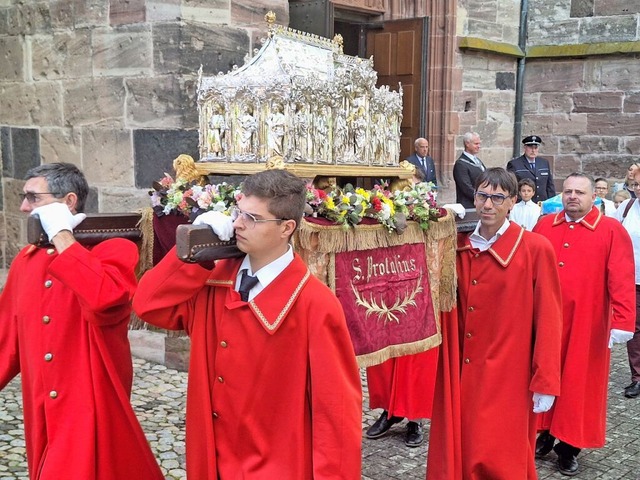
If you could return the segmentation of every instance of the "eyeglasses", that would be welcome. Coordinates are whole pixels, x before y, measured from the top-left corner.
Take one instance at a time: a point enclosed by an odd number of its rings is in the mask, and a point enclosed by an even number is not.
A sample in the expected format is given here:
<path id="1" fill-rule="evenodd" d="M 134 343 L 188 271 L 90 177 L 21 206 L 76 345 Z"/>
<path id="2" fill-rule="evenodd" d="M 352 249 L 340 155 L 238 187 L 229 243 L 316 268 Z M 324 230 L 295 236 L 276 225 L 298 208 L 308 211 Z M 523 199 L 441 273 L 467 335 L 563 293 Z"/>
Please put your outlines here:
<path id="1" fill-rule="evenodd" d="M 248 229 L 253 229 L 257 223 L 272 222 L 274 221 L 277 222 L 285 221 L 286 219 L 277 218 L 273 219 L 257 219 L 253 214 L 243 211 L 236 207 L 231 211 L 231 219 L 234 221 L 240 217 L 241 220 Z"/>
<path id="2" fill-rule="evenodd" d="M 507 196 L 500 194 L 494 194 L 490 195 L 482 192 L 475 192 L 475 200 L 482 204 L 486 203 L 486 199 L 491 199 L 492 203 L 497 206 L 502 205 L 507 197 Z"/>
<path id="3" fill-rule="evenodd" d="M 23 202 L 26 199 L 28 203 L 32 204 L 36 203 L 40 200 L 38 196 L 39 195 L 56 195 L 59 193 L 57 192 L 28 192 L 24 193 L 20 193 L 19 196 Z"/>

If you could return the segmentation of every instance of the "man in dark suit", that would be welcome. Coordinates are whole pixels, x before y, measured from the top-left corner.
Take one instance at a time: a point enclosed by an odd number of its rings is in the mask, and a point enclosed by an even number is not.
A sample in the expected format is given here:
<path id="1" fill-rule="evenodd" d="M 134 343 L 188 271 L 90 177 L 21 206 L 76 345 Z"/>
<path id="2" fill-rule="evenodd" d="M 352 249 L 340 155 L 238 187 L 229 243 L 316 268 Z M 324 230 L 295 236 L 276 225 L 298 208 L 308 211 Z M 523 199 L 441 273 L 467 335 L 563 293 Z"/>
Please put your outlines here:
<path id="1" fill-rule="evenodd" d="M 431 182 L 437 185 L 437 181 L 434 160 L 428 155 L 429 143 L 427 139 L 423 138 L 417 138 L 414 143 L 415 152 L 405 160 L 412 164 L 422 173 L 423 182 Z"/>
<path id="2" fill-rule="evenodd" d="M 509 161 L 506 167 L 507 171 L 514 173 L 519 181 L 524 178 L 528 178 L 534 181 L 536 185 L 536 193 L 532 200 L 537 203 L 548 199 L 556 195 L 552 172 L 548 160 L 537 156 L 539 147 L 542 142 L 541 138 L 535 134 L 524 138 L 522 142 L 524 145 L 524 154 Z"/>
<path id="3" fill-rule="evenodd" d="M 474 132 L 468 132 L 463 135 L 464 150 L 454 164 L 453 172 L 453 176 L 456 186 L 456 202 L 461 204 L 466 208 L 475 208 L 474 203 L 475 184 L 476 180 L 486 168 L 480 159 L 476 156 L 480 149 L 481 145 L 481 141 L 479 135 Z"/>

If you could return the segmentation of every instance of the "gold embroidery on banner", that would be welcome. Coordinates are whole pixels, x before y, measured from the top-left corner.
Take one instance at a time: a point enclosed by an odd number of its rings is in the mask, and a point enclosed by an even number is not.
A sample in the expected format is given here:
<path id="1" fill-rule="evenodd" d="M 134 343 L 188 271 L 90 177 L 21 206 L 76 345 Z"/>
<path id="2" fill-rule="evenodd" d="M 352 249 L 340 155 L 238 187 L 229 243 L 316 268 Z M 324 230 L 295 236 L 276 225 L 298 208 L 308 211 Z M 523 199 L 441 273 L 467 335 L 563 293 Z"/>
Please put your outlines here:
<path id="1" fill-rule="evenodd" d="M 371 295 L 369 301 L 363 299 L 355 286 L 351 282 L 351 287 L 356 298 L 356 305 L 366 308 L 365 314 L 367 318 L 372 314 L 376 314 L 379 320 L 384 318 L 384 323 L 394 321 L 399 324 L 400 320 L 394 312 L 406 314 L 407 308 L 411 306 L 418 307 L 415 301 L 416 295 L 424 290 L 421 286 L 422 273 L 418 279 L 414 289 L 410 293 L 408 291 L 402 300 L 397 293 L 395 302 L 391 307 L 387 306 L 385 300 L 381 298 L 375 299 Z M 379 299 L 380 305 L 378 303 Z"/>
<path id="2" fill-rule="evenodd" d="M 310 271 L 308 269 L 307 271 L 302 279 L 277 317 L 273 324 L 270 324 L 268 320 L 261 311 L 253 299 L 249 302 L 252 308 L 263 324 L 267 329 L 271 331 L 275 330 L 286 314 L 289 310 L 292 304 L 305 284 L 310 275 Z"/>

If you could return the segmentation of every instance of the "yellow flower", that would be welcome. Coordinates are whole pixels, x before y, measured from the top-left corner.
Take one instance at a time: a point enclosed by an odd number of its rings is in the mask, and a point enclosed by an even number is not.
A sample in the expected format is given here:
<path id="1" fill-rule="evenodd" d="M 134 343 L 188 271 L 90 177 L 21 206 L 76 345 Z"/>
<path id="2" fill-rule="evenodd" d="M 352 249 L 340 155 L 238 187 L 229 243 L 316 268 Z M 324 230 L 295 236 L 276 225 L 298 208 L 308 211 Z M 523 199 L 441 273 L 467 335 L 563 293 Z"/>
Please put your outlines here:
<path id="1" fill-rule="evenodd" d="M 370 192 L 360 187 L 358 188 L 357 188 L 355 192 L 359 195 L 363 197 L 366 202 L 369 202 L 371 197 L 371 196 Z"/>
<path id="2" fill-rule="evenodd" d="M 350 200 L 348 196 L 347 195 L 343 195 L 341 198 L 341 203 L 348 204 L 350 204 Z"/>
<path id="3" fill-rule="evenodd" d="M 395 213 L 395 208 L 394 204 L 392 200 L 382 195 L 381 200 L 384 203 L 389 206 L 391 215 L 393 216 Z"/>
<path id="4" fill-rule="evenodd" d="M 335 205 L 333 200 L 331 197 L 327 197 L 325 200 L 325 204 L 327 209 L 329 210 L 333 210 L 335 209 Z"/>

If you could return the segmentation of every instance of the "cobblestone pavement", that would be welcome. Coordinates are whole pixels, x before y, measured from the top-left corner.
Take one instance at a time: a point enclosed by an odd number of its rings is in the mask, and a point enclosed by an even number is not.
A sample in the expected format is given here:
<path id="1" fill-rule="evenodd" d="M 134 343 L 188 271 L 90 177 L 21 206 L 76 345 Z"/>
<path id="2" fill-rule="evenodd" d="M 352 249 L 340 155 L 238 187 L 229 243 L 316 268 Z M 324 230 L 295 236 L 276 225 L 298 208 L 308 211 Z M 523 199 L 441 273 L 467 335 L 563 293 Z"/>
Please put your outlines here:
<path id="1" fill-rule="evenodd" d="M 185 457 L 184 419 L 186 374 L 139 359 L 134 359 L 135 376 L 132 403 L 150 442 L 153 450 L 167 479 L 185 479 L 184 463 Z M 625 399 L 622 394 L 623 387 L 629 382 L 625 347 L 615 346 L 609 388 L 610 396 L 607 441 L 606 448 L 582 451 L 579 457 L 580 469 L 577 478 L 589 480 L 640 479 L 640 399 Z M 375 440 L 363 439 L 363 480 L 398 479 L 409 480 L 425 478 L 427 442 L 418 448 L 407 448 L 404 444 L 405 422 L 393 427 L 385 437 Z M 15 379 L 0 394 L 0 480 L 27 478 L 21 408 L 19 379 Z M 543 479 L 558 479 L 565 478 L 557 472 L 555 465 L 555 454 L 551 453 L 546 459 L 537 461 L 539 477 Z M 363 419 L 363 430 L 374 422 L 381 411 L 370 411 L 367 407 L 367 392 L 365 384 L 365 401 Z M 428 423 L 425 432 L 428 437 Z"/>

